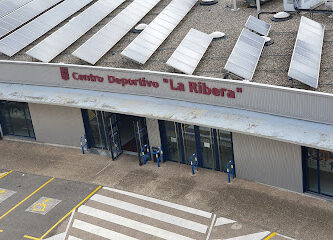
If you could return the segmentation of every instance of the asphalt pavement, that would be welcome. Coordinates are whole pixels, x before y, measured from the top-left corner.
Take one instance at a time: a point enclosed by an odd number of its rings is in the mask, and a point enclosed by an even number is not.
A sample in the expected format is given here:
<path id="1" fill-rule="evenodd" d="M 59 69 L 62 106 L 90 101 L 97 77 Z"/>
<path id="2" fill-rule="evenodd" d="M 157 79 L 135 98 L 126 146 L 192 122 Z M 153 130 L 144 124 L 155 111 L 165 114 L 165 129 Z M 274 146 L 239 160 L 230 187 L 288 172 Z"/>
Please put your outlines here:
<path id="1" fill-rule="evenodd" d="M 41 176 L 13 171 L 1 170 L 5 173 L 8 172 L 8 174 L 0 176 L 0 240 L 7 240 L 33 239 L 52 236 L 60 223 L 66 219 L 70 212 L 74 209 L 94 191 L 98 187 L 97 185 L 59 179 L 51 177 Z"/>

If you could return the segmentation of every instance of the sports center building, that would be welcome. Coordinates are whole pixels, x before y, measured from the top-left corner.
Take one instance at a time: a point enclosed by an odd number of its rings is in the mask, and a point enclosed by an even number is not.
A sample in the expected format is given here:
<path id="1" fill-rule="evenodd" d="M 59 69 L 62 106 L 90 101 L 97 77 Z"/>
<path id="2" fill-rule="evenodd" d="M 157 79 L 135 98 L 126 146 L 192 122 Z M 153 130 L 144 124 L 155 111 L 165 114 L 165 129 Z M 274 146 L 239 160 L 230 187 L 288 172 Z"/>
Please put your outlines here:
<path id="1" fill-rule="evenodd" d="M 86 135 L 90 151 L 108 153 L 115 161 L 120 154 L 138 154 L 142 146 L 149 143 L 150 147 L 162 147 L 165 160 L 187 164 L 192 153 L 197 153 L 199 167 L 219 171 L 226 171 L 228 161 L 234 161 L 237 177 L 299 192 L 311 192 L 333 197 L 333 61 L 333 36 L 332 19 L 324 13 L 294 13 L 289 21 L 271 22 L 272 13 L 259 16 L 262 21 L 251 20 L 260 28 L 254 30 L 248 23 L 249 16 L 257 17 L 256 9 L 243 7 L 233 12 L 228 1 L 220 1 L 213 5 L 202 5 L 196 0 L 28 0 L 22 1 L 0 0 L 0 122 L 3 139 L 23 139 L 36 142 L 74 147 L 80 147 L 80 137 Z M 261 6 L 265 12 L 283 11 L 283 5 L 276 0 Z M 143 32 L 137 33 L 132 29 L 140 23 L 148 24 Z M 225 32 L 225 37 L 214 40 L 210 34 L 217 31 Z M 269 35 L 275 44 L 265 44 L 262 35 Z"/>

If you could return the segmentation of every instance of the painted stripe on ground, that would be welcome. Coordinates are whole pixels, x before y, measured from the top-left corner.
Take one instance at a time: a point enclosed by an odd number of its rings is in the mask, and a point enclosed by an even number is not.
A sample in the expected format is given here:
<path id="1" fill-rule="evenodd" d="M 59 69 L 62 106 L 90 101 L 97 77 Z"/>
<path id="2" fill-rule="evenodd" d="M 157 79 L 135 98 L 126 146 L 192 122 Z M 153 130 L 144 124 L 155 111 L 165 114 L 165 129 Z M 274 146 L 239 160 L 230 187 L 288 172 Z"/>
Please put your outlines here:
<path id="1" fill-rule="evenodd" d="M 236 221 L 229 219 L 221 217 L 217 218 L 215 225 L 215 227 L 225 225 L 225 224 L 236 223 Z"/>
<path id="2" fill-rule="evenodd" d="M 210 236 L 212 232 L 213 226 L 216 218 L 216 214 L 214 214 L 213 217 L 210 227 L 210 228 L 207 235 L 206 240 L 209 240 Z"/>
<path id="3" fill-rule="evenodd" d="M 290 240 L 297 240 L 295 239 L 290 237 L 277 233 L 276 235 Z"/>
<path id="4" fill-rule="evenodd" d="M 46 239 L 44 240 L 64 240 L 66 236 L 66 235 L 65 231 L 64 233 L 61 233 L 53 236 Z"/>
<path id="5" fill-rule="evenodd" d="M 268 240 L 272 238 L 276 235 L 276 232 L 274 232 L 272 233 L 263 240 Z"/>
<path id="6" fill-rule="evenodd" d="M 143 216 L 124 210 L 111 206 L 106 205 L 98 202 L 92 201 L 88 201 L 88 203 L 84 205 L 87 206 L 111 213 L 120 216 L 149 225 L 159 228 L 163 229 L 195 239 L 202 238 L 206 235 L 187 229 L 181 227 Z M 109 222 L 100 220 L 100 219 L 77 212 L 75 218 L 83 221 L 98 225 L 98 226 L 116 231 L 123 234 L 141 239 L 158 240 L 162 240 L 158 237 L 154 237 L 143 232 L 139 232 L 135 230 Z M 83 237 L 83 236 L 75 234 L 71 234 L 78 237 Z"/>
<path id="7" fill-rule="evenodd" d="M 68 240 L 83 240 L 83 239 L 72 236 L 70 236 L 69 235 Z"/>
<path id="8" fill-rule="evenodd" d="M 271 233 L 268 231 L 264 231 L 266 232 L 262 232 L 251 234 L 235 237 L 226 239 L 224 240 L 261 240 L 269 234 Z"/>
<path id="9" fill-rule="evenodd" d="M 168 214 L 157 211 L 144 207 L 129 203 L 123 201 L 108 197 L 97 194 L 90 199 L 107 205 L 108 205 L 128 211 L 134 213 L 151 218 L 164 222 L 165 222 L 179 226 L 185 228 L 205 234 L 207 231 L 208 227 L 205 225 L 189 220 L 178 217 Z"/>
<path id="10" fill-rule="evenodd" d="M 81 206 L 78 210 L 78 212 L 94 217 L 110 222 L 127 227 L 132 229 L 152 235 L 164 239 L 173 240 L 177 239 L 178 240 L 194 240 L 194 239 L 162 229 L 155 227 L 136 221 L 116 215 L 111 213 L 90 207 L 86 206 Z"/>
<path id="11" fill-rule="evenodd" d="M 182 211 L 190 213 L 201 216 L 206 218 L 210 218 L 212 217 L 212 213 L 200 210 L 185 206 L 169 202 L 162 200 L 133 193 L 120 190 L 108 187 L 103 187 L 103 189 L 126 195 L 129 196 L 147 201 L 155 203 L 172 208 Z"/>
<path id="12" fill-rule="evenodd" d="M 79 220 L 75 219 L 72 226 L 75 228 L 94 234 L 108 239 L 127 240 L 138 240 L 138 239 L 128 236 L 115 232 L 111 230 L 107 229 Z"/>
<path id="13" fill-rule="evenodd" d="M 150 208 L 150 209 L 165 213 L 182 218 L 191 220 L 208 226 L 211 222 L 211 218 L 207 218 L 197 215 L 182 211 L 155 203 L 154 203 L 140 199 L 125 195 L 110 191 L 103 189 L 101 189 L 97 194 L 101 195 L 130 203 L 144 207 Z"/>
<path id="14" fill-rule="evenodd" d="M 0 173 L 0 179 L 3 178 L 13 172 L 12 170 L 8 172 L 6 172 Z"/>

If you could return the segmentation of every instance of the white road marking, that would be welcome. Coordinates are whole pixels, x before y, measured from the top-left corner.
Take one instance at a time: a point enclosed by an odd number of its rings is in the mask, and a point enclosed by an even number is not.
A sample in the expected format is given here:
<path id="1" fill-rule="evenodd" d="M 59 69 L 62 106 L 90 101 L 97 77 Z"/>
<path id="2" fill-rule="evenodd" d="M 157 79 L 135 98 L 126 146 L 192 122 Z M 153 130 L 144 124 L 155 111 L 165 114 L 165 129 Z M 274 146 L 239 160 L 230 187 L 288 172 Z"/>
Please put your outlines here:
<path id="1" fill-rule="evenodd" d="M 136 230 L 142 232 L 165 239 L 170 240 L 194 240 L 194 239 L 165 230 L 136 221 L 116 215 L 111 213 L 90 207 L 86 206 L 83 206 L 79 207 L 78 212 L 94 217 L 107 221 L 120 225 Z"/>
<path id="2" fill-rule="evenodd" d="M 83 240 L 83 239 L 72 236 L 70 236 L 69 235 L 68 240 Z"/>
<path id="3" fill-rule="evenodd" d="M 266 237 L 266 236 L 270 234 L 270 232 L 269 231 L 265 231 L 263 232 L 262 232 L 251 234 L 241 236 L 232 238 L 224 239 L 227 240 L 261 240 Z"/>
<path id="4" fill-rule="evenodd" d="M 73 219 L 75 212 L 76 211 L 73 211 L 70 217 L 69 221 L 67 225 L 64 233 L 65 235 L 66 236 L 68 232 Z"/>
<path id="5" fill-rule="evenodd" d="M 44 240 L 64 240 L 66 236 L 66 234 L 65 233 L 62 233 L 55 235 Z"/>
<path id="6" fill-rule="evenodd" d="M 118 233 L 111 230 L 100 227 L 83 221 L 75 219 L 73 225 L 73 227 L 90 233 L 109 239 L 126 240 L 139 240 L 123 234 Z"/>
<path id="7" fill-rule="evenodd" d="M 121 209 L 134 213 L 151 218 L 161 221 L 179 226 L 188 229 L 205 234 L 207 231 L 208 227 L 205 225 L 192 221 L 178 217 L 168 214 L 147 208 L 119 200 L 112 198 L 100 195 L 101 194 L 97 194 L 90 198 L 92 200 Z"/>
<path id="8" fill-rule="evenodd" d="M 233 223 L 237 222 L 236 221 L 229 219 L 221 217 L 217 218 L 215 225 L 215 227 L 227 224 Z"/>
<path id="9" fill-rule="evenodd" d="M 289 237 L 286 236 L 278 233 L 276 235 L 283 237 L 290 240 L 296 240 L 296 239 Z"/>
<path id="10" fill-rule="evenodd" d="M 206 240 L 209 240 L 211 234 L 214 224 L 216 218 L 216 214 L 214 214 L 213 217 L 209 231 L 207 235 Z"/>
<path id="11" fill-rule="evenodd" d="M 176 209 L 182 211 L 201 216 L 209 219 L 212 217 L 212 213 L 200 210 L 185 206 L 169 202 L 162 200 L 133 193 L 120 190 L 108 187 L 103 187 L 103 189 L 111 191 L 118 193 L 136 198 L 147 201 L 151 202 L 165 206 Z"/>

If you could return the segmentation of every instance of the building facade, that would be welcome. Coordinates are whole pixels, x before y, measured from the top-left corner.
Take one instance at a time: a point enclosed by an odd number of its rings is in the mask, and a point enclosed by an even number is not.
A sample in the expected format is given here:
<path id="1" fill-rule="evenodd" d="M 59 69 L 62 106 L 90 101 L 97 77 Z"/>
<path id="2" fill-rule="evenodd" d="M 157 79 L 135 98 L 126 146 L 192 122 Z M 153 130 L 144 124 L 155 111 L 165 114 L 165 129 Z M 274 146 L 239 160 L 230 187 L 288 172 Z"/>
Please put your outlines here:
<path id="1" fill-rule="evenodd" d="M 150 147 L 162 147 L 166 161 L 188 164 L 193 153 L 197 153 L 199 167 L 225 172 L 229 161 L 234 161 L 237 177 L 270 185 L 298 192 L 311 192 L 333 197 L 333 95 L 324 93 L 246 82 L 190 76 L 169 73 L 72 65 L 1 61 L 0 92 L 0 121 L 2 136 L 7 137 L 16 137 L 38 142 L 76 147 L 80 147 L 80 137 L 86 134 L 90 150 L 108 152 L 111 158 L 115 159 L 122 154 L 139 154 L 143 146 L 148 143 Z"/>

